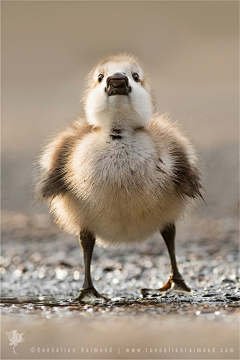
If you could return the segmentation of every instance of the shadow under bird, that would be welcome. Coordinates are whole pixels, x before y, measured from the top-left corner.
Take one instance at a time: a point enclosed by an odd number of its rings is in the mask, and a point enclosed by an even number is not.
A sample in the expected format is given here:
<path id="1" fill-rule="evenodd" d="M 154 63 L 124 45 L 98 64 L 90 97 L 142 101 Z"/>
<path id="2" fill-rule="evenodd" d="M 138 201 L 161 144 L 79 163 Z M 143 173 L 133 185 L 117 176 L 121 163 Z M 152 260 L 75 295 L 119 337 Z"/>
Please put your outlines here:
<path id="1" fill-rule="evenodd" d="M 93 284 L 90 270 L 92 254 L 95 242 L 104 246 L 117 246 L 121 244 L 132 244 L 150 239 L 156 232 L 160 232 L 166 244 L 170 256 L 171 268 L 169 279 L 159 291 L 170 290 L 184 292 L 192 292 L 179 272 L 175 255 L 175 223 L 201 196 L 200 174 L 197 156 L 193 147 L 187 138 L 181 132 L 166 116 L 159 116 L 156 112 L 151 90 L 141 66 L 134 56 L 125 53 L 111 56 L 100 62 L 88 75 L 88 85 L 83 100 L 84 116 L 75 121 L 64 131 L 59 134 L 47 145 L 39 159 L 36 193 L 38 199 L 47 203 L 57 223 L 69 233 L 78 235 L 83 254 L 85 270 L 84 282 L 77 298 L 81 303 L 107 299 L 97 292 Z M 142 289 L 142 294 L 151 293 L 151 289 Z"/>

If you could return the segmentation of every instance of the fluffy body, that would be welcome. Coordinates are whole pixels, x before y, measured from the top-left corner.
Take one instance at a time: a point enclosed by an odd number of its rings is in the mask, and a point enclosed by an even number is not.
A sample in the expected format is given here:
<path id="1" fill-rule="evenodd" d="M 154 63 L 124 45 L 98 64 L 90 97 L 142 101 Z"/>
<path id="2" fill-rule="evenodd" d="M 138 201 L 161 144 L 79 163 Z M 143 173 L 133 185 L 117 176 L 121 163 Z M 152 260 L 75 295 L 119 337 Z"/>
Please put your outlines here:
<path id="1" fill-rule="evenodd" d="M 200 176 L 198 166 L 198 160 L 193 147 L 188 140 L 167 117 L 154 115 L 154 104 L 151 92 L 142 69 L 136 59 L 129 55 L 123 54 L 103 60 L 89 75 L 88 86 L 84 99 L 85 117 L 76 121 L 51 141 L 44 151 L 39 162 L 39 174 L 37 188 L 37 197 L 48 203 L 57 223 L 68 232 L 77 234 L 82 230 L 86 229 L 95 235 L 98 242 L 103 246 L 124 244 L 130 244 L 148 239 L 156 232 L 177 221 L 200 195 Z M 107 77 L 116 72 L 124 73 L 128 77 L 131 90 L 128 96 L 118 95 L 108 97 L 105 90 Z M 135 82 L 132 77 L 133 73 L 139 73 L 139 81 Z M 104 75 L 104 80 L 98 84 L 97 78 L 100 73 Z"/>

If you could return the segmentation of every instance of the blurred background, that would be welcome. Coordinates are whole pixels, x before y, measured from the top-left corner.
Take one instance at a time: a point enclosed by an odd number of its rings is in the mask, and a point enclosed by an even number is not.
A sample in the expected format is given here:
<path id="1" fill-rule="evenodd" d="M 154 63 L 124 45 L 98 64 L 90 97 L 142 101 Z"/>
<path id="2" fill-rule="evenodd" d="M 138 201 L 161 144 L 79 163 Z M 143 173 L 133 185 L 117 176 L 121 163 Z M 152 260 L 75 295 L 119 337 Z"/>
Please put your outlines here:
<path id="1" fill-rule="evenodd" d="M 98 61 L 111 53 L 128 51 L 138 56 L 150 79 L 155 95 L 159 113 L 171 112 L 173 121 L 178 120 L 186 134 L 191 138 L 201 156 L 204 178 L 204 198 L 209 206 L 201 205 L 196 213 L 213 217 L 232 216 L 237 215 L 238 193 L 238 37 L 238 1 L 63 1 L 2 1 L 2 208 L 8 212 L 22 212 L 28 214 L 45 211 L 44 207 L 37 208 L 34 204 L 31 191 L 32 177 L 32 165 L 47 140 L 71 120 L 81 114 L 80 98 L 85 87 L 85 79 L 87 74 Z"/>

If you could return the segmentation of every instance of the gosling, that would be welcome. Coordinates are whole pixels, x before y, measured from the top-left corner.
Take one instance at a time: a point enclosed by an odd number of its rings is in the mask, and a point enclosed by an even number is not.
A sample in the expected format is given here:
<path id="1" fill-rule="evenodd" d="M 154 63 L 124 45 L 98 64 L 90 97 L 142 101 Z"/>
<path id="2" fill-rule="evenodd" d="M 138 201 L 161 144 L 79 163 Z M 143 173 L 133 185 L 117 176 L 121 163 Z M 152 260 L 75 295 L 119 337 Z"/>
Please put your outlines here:
<path id="1" fill-rule="evenodd" d="M 76 299 L 81 302 L 88 302 L 107 299 L 95 289 L 92 281 L 90 267 L 95 241 L 104 247 L 141 242 L 151 238 L 156 232 L 160 232 L 166 244 L 170 256 L 171 270 L 168 281 L 158 291 L 163 292 L 170 290 L 190 293 L 190 289 L 179 272 L 175 255 L 175 223 L 200 196 L 201 180 L 197 156 L 191 143 L 167 117 L 157 115 L 151 90 L 137 58 L 129 54 L 124 53 L 108 57 L 99 63 L 89 74 L 87 88 L 83 100 L 84 115 L 55 137 L 44 150 L 39 160 L 38 167 L 39 173 L 36 189 L 37 198 L 48 204 L 57 224 L 68 232 L 75 235 L 79 234 L 79 239 L 83 254 L 85 273 L 83 285 Z M 142 289 L 142 295 L 151 294 L 151 289 Z"/>

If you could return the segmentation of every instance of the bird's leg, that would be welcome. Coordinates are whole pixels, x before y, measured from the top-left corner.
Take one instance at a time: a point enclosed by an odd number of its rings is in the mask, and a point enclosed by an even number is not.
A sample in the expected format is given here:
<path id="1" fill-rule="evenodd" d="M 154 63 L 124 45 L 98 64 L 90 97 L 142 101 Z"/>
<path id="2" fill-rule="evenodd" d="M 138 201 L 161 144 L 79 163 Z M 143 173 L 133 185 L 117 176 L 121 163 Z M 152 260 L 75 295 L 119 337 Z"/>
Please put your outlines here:
<path id="1" fill-rule="evenodd" d="M 93 285 L 91 275 L 91 271 L 90 269 L 93 250 L 95 243 L 95 237 L 90 232 L 86 230 L 82 230 L 79 235 L 79 240 L 83 255 L 84 263 L 85 274 L 84 275 L 84 280 L 82 288 L 79 293 L 79 295 L 74 299 L 79 301 L 80 302 L 86 303 L 93 302 L 97 300 L 107 300 L 106 298 L 97 292 Z"/>
<path id="2" fill-rule="evenodd" d="M 167 282 L 159 289 L 143 289 L 141 290 L 143 295 L 146 295 L 152 292 L 154 292 L 158 291 L 162 292 L 166 291 L 170 289 L 176 292 L 186 293 L 190 293 L 191 289 L 187 286 L 183 278 L 178 269 L 175 253 L 175 235 L 176 231 L 174 223 L 162 229 L 161 234 L 166 244 L 170 258 L 171 266 L 171 270 L 169 278 Z"/>
<path id="3" fill-rule="evenodd" d="M 159 290 L 164 291 L 171 288 L 175 291 L 184 292 L 191 292 L 191 290 L 186 284 L 183 278 L 178 269 L 175 253 L 175 235 L 176 231 L 174 223 L 164 229 L 161 233 L 162 236 L 166 244 L 170 258 L 171 266 L 171 271 L 170 276 L 166 284 Z"/>

